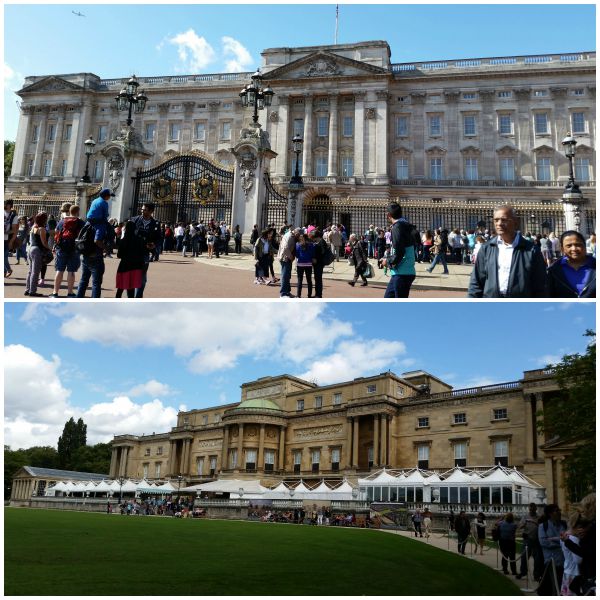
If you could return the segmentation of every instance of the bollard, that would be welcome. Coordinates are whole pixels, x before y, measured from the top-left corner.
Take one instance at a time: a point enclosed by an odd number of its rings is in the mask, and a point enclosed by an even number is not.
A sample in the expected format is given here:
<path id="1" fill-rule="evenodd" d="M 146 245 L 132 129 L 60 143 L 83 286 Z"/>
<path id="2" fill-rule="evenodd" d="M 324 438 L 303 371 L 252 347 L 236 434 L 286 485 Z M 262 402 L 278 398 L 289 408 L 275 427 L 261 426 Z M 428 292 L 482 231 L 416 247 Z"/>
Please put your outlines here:
<path id="1" fill-rule="evenodd" d="M 531 573 L 531 569 L 529 563 L 528 547 L 526 544 L 525 548 L 525 552 L 527 571 L 527 580 L 526 587 L 524 588 L 520 588 L 523 592 L 527 593 L 531 593 L 536 591 L 535 588 L 531 588 L 530 584 L 531 582 L 530 577 Z"/>

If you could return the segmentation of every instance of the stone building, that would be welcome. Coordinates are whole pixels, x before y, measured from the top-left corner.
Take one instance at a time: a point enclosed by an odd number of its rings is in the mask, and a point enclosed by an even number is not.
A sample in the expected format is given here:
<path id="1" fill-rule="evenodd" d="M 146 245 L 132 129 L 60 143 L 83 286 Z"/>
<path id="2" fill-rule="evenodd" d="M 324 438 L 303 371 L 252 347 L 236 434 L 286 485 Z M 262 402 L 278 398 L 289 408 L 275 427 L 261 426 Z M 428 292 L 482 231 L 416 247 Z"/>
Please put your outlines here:
<path id="1" fill-rule="evenodd" d="M 490 225 L 492 207 L 501 201 L 517 205 L 524 231 L 561 231 L 568 225 L 560 198 L 570 170 L 560 142 L 570 131 L 578 142 L 573 168 L 587 202 L 581 203 L 582 231 L 595 229 L 595 53 L 478 58 L 393 64 L 389 45 L 385 41 L 263 50 L 261 71 L 275 93 L 272 105 L 258 115 L 276 156 L 270 163 L 270 179 L 284 197 L 296 163 L 291 141 L 296 132 L 305 140 L 298 165 L 305 184 L 301 210 L 302 223 L 337 221 L 358 232 L 371 222 L 384 223 L 386 201 L 399 198 L 407 215 L 420 229 L 441 225 L 473 228 L 482 221 Z M 124 116 L 117 111 L 115 98 L 128 79 L 105 79 L 90 73 L 28 77 L 19 93 L 22 103 L 12 172 L 6 183 L 6 193 L 25 206 L 46 206 L 74 196 L 85 167 L 84 140 L 91 135 L 97 143 L 89 164 L 92 180 L 99 184 L 111 184 L 122 165 L 111 162 L 110 144 L 119 134 Z M 238 92 L 250 81 L 250 72 L 141 77 L 139 81 L 149 99 L 145 112 L 135 115 L 134 127 L 147 154 L 140 154 L 134 166 L 147 169 L 177 155 L 200 152 L 227 166 L 235 163 L 232 151 L 249 119 L 249 109 L 244 110 Z M 264 212 L 274 219 L 285 221 L 285 213 Z M 252 223 L 241 224 L 248 233 Z"/>
<path id="2" fill-rule="evenodd" d="M 399 375 L 389 372 L 326 386 L 320 386 L 289 375 L 263 378 L 243 384 L 239 403 L 179 413 L 176 426 L 169 432 L 142 436 L 120 435 L 113 438 L 110 476 L 153 479 L 182 477 L 190 485 L 218 478 L 259 479 L 267 486 L 284 480 L 355 480 L 384 467 L 397 469 L 418 467 L 443 472 L 455 466 L 488 467 L 499 464 L 516 468 L 546 488 L 549 501 L 564 501 L 561 463 L 569 449 L 547 452 L 545 435 L 536 431 L 535 414 L 558 388 L 548 370 L 525 371 L 522 379 L 487 386 L 456 390 L 438 378 L 424 371 L 413 371 Z"/>

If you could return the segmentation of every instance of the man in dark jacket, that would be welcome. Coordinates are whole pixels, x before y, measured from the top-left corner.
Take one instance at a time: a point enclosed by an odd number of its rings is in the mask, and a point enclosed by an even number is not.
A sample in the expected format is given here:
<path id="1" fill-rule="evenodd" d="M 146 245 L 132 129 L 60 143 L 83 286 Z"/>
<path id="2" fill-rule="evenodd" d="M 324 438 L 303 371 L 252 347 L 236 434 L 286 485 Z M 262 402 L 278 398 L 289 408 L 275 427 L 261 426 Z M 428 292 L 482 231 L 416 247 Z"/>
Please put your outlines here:
<path id="1" fill-rule="evenodd" d="M 155 246 L 160 238 L 160 227 L 157 221 L 153 217 L 154 207 L 153 203 L 148 202 L 143 204 L 142 209 L 142 214 L 131 219 L 135 227 L 135 234 L 143 239 L 146 249 L 146 254 L 144 262 L 142 287 L 135 290 L 135 298 L 142 298 L 147 281 L 147 273 L 151 256 L 153 255 Z"/>
<path id="2" fill-rule="evenodd" d="M 530 298 L 545 297 L 546 268 L 540 251 L 534 247 L 533 243 L 525 239 L 518 230 L 518 219 L 511 206 L 498 206 L 494 212 L 494 223 L 497 235 L 481 247 L 478 253 L 476 262 L 472 272 L 467 296 L 473 298 Z"/>

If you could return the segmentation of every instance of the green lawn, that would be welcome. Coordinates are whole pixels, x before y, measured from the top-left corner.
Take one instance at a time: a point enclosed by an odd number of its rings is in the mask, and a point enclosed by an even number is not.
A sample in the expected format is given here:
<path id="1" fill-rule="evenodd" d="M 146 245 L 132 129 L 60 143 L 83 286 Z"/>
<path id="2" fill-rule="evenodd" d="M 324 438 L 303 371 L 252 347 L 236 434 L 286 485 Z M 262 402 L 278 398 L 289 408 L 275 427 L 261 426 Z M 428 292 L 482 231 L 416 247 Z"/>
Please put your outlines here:
<path id="1" fill-rule="evenodd" d="M 369 595 L 516 595 L 520 591 L 504 576 L 475 562 L 403 537 L 371 530 L 239 522 L 143 517 L 7 508 L 5 512 L 5 595 Z"/>

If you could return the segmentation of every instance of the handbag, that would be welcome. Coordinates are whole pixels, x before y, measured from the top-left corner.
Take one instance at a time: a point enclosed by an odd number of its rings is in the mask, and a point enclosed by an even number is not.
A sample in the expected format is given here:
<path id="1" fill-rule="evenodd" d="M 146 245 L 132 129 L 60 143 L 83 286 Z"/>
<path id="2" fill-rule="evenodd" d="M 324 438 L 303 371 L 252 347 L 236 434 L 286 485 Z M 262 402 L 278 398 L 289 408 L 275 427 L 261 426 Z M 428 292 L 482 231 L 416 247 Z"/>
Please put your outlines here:
<path id="1" fill-rule="evenodd" d="M 50 264 L 54 258 L 54 255 L 52 251 L 48 249 L 44 248 L 42 251 L 42 262 L 45 266 L 46 265 Z"/>
<path id="2" fill-rule="evenodd" d="M 363 274 L 366 278 L 372 278 L 374 274 L 373 273 L 373 269 L 370 263 L 368 262 L 367 261 Z"/>

